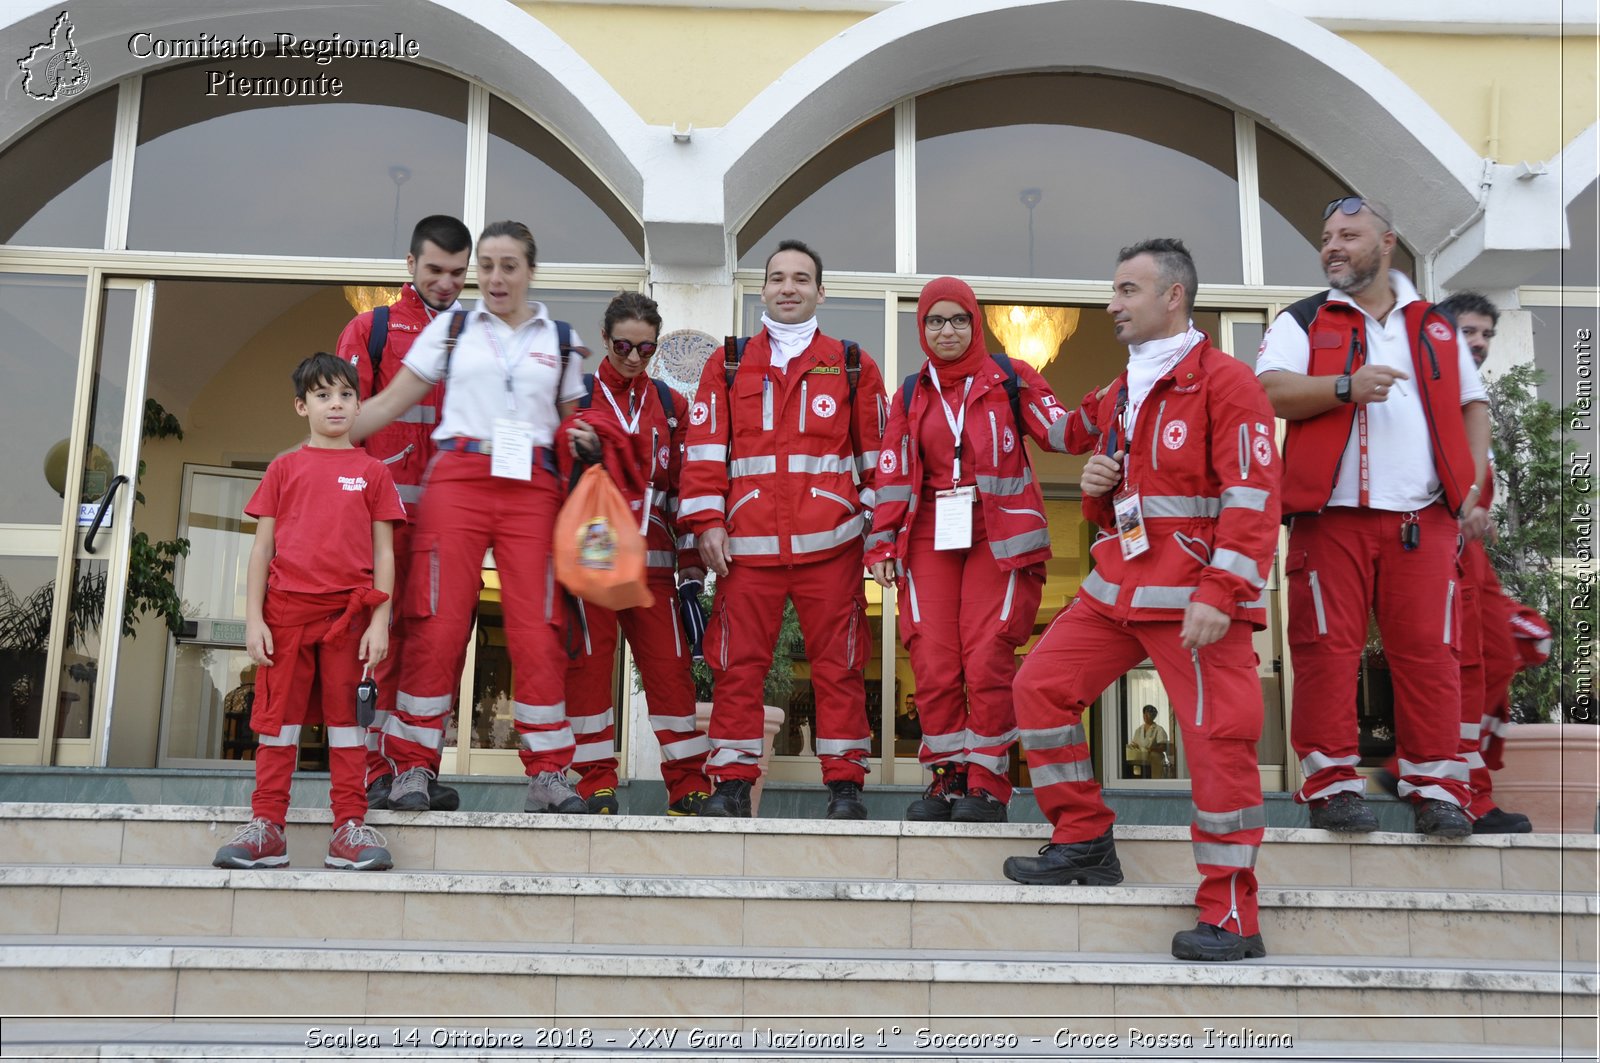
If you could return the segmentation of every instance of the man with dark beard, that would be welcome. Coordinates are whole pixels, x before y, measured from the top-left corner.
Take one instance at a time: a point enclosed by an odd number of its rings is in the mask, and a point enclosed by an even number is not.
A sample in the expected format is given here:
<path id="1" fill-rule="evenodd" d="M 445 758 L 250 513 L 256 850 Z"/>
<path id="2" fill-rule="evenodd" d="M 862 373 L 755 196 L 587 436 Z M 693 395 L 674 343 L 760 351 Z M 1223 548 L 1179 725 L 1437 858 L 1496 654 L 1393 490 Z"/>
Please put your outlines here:
<path id="1" fill-rule="evenodd" d="M 1470 835 L 1468 766 L 1458 751 L 1460 690 L 1460 586 L 1456 561 L 1460 520 L 1477 505 L 1485 472 L 1490 430 L 1486 395 L 1469 350 L 1447 317 L 1419 296 L 1409 279 L 1388 267 L 1397 238 L 1388 207 L 1371 199 L 1347 195 L 1327 204 L 1320 257 L 1331 290 L 1292 305 L 1274 321 L 1262 344 L 1256 370 L 1277 414 L 1290 422 L 1284 450 L 1283 513 L 1291 525 L 1284 570 L 1290 584 L 1289 631 L 1296 700 L 1290 735 L 1306 779 L 1295 800 L 1309 804 L 1312 827 L 1343 832 L 1373 831 L 1378 821 L 1364 800 L 1354 693 L 1370 610 L 1375 610 L 1393 680 L 1400 797 L 1412 801 L 1419 833 L 1452 838 Z"/>

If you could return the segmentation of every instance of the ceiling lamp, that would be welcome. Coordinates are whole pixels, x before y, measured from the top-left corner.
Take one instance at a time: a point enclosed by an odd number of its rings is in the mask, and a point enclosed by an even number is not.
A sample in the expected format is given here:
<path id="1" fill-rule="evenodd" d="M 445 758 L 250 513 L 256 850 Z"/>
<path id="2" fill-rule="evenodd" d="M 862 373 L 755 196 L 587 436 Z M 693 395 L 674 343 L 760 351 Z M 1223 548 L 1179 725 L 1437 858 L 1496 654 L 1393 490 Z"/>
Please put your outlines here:
<path id="1" fill-rule="evenodd" d="M 1009 305 L 989 305 L 984 307 L 985 318 L 990 330 L 999 340 L 1004 351 L 1011 357 L 1019 359 L 1041 372 L 1058 354 L 1061 346 L 1077 330 L 1080 308 Z"/>
<path id="2" fill-rule="evenodd" d="M 368 312 L 379 306 L 388 306 L 399 300 L 403 289 L 380 286 L 369 286 L 345 285 L 342 290 L 348 303 L 358 314 Z"/>

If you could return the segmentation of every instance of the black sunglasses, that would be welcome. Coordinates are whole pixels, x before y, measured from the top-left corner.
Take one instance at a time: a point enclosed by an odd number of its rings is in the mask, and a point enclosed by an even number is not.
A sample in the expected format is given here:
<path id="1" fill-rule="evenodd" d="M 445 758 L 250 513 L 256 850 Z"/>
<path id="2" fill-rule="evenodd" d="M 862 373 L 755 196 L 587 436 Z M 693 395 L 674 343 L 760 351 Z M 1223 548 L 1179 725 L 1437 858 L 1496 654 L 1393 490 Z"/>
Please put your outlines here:
<path id="1" fill-rule="evenodd" d="M 1347 216 L 1356 215 L 1364 206 L 1375 216 L 1382 220 L 1386 226 L 1390 225 L 1389 220 L 1361 196 L 1347 196 L 1333 199 L 1325 206 L 1322 217 L 1325 221 L 1332 216 L 1336 210 Z"/>
<path id="2" fill-rule="evenodd" d="M 641 360 L 649 359 L 657 350 L 657 342 L 646 342 L 635 344 L 627 340 L 615 339 L 610 341 L 613 350 L 620 358 L 628 358 L 632 352 L 637 352 Z"/>

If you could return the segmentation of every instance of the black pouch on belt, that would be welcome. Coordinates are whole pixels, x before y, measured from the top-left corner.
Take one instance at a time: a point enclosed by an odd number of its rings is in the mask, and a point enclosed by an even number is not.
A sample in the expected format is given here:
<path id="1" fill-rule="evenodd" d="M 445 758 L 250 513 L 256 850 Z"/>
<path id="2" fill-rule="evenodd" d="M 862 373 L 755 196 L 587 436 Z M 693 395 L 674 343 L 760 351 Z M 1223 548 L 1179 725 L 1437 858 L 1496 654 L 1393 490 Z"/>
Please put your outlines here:
<path id="1" fill-rule="evenodd" d="M 375 718 L 378 695 L 378 687 L 375 680 L 369 676 L 363 679 L 358 687 L 356 697 L 356 714 L 358 726 L 364 729 L 370 728 Z"/>

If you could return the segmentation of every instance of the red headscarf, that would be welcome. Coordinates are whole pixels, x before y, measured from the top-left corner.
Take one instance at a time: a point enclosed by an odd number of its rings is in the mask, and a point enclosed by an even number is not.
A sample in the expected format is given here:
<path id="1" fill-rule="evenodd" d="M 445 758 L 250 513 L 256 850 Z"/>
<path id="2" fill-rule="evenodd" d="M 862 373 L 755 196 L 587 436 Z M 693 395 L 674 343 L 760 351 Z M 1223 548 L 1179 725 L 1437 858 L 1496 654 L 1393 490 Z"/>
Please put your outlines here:
<path id="1" fill-rule="evenodd" d="M 983 319 L 975 295 L 969 285 L 960 279 L 946 276 L 929 281 L 919 296 L 917 315 L 919 341 L 928 360 L 937 370 L 941 385 L 975 375 L 983 365 L 988 355 L 984 338 Z M 927 332 L 921 323 L 935 303 L 946 300 L 954 302 L 972 317 L 969 346 L 958 358 L 948 361 L 941 359 L 930 346 Z"/>

